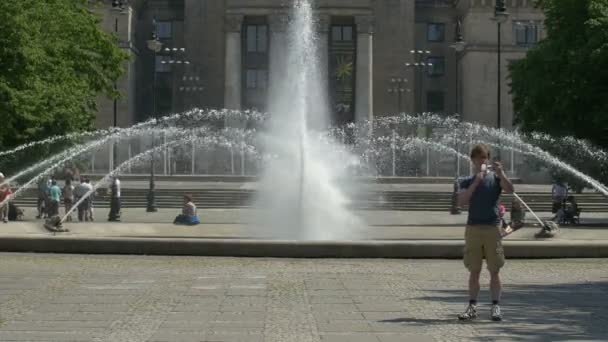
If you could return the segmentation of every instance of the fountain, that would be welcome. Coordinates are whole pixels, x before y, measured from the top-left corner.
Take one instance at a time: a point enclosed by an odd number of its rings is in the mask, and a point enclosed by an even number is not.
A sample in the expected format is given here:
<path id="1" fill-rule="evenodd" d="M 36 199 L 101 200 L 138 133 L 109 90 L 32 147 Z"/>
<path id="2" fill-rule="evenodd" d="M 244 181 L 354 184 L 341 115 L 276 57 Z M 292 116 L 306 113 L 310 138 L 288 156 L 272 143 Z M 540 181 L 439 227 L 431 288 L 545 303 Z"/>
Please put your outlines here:
<path id="1" fill-rule="evenodd" d="M 234 151 L 241 152 L 241 175 L 245 174 L 246 160 L 261 164 L 260 180 L 253 205 L 263 213 L 258 221 L 252 223 L 256 237 L 295 240 L 353 240 L 358 238 L 357 231 L 366 227 L 350 208 L 352 198 L 362 195 L 363 190 L 357 176 L 402 175 L 404 158 L 426 161 L 426 168 L 415 175 L 430 174 L 430 150 L 440 155 L 453 157 L 456 170 L 450 169 L 450 176 L 460 173 L 460 163 L 469 164 L 468 146 L 475 143 L 484 143 L 504 151 L 510 151 L 566 171 L 608 197 L 608 187 L 539 147 L 538 143 L 564 144 L 578 151 L 584 158 L 604 163 L 608 162 L 608 153 L 583 141 L 571 138 L 558 138 L 537 134 L 527 136 L 514 131 L 508 131 L 460 121 L 455 117 L 445 117 L 428 113 L 413 115 L 404 113 L 393 116 L 378 117 L 371 121 L 350 123 L 343 127 L 330 127 L 327 91 L 320 66 L 314 15 L 309 0 L 295 0 L 288 32 L 289 51 L 283 70 L 274 71 L 281 75 L 279 84 L 272 85 L 268 114 L 251 111 L 195 109 L 146 121 L 124 129 L 112 129 L 56 136 L 22 145 L 8 151 L 0 151 L 0 157 L 17 156 L 33 147 L 68 141 L 79 143 L 15 173 L 3 183 L 9 183 L 35 173 L 11 197 L 19 196 L 29 187 L 67 161 L 82 157 L 114 142 L 134 138 L 148 138 L 163 135 L 163 142 L 129 157 L 107 173 L 87 196 L 103 185 L 112 176 L 144 163 L 159 153 L 189 146 L 203 148 L 224 148 L 229 156 L 229 169 L 235 174 Z M 238 127 L 216 127 L 214 122 L 247 122 L 252 122 L 257 129 Z M 423 126 L 430 133 L 423 137 L 414 133 Z"/>
<path id="2" fill-rule="evenodd" d="M 356 238 L 355 230 L 364 225 L 346 208 L 350 201 L 343 189 L 348 188 L 351 196 L 356 189 L 355 183 L 338 185 L 337 181 L 347 179 L 348 164 L 341 162 L 355 160 L 332 138 L 320 139 L 322 133 L 317 130 L 329 126 L 329 106 L 319 60 L 319 53 L 312 7 L 308 1 L 295 1 L 292 18 L 288 32 L 288 55 L 284 70 L 278 70 L 282 80 L 271 89 L 269 111 L 271 115 L 268 129 L 263 136 L 263 147 L 266 152 L 279 156 L 269 162 L 264 169 L 255 206 L 264 210 L 262 221 L 256 223 L 262 229 L 255 229 L 265 236 L 287 239 L 322 240 L 351 239 Z"/>

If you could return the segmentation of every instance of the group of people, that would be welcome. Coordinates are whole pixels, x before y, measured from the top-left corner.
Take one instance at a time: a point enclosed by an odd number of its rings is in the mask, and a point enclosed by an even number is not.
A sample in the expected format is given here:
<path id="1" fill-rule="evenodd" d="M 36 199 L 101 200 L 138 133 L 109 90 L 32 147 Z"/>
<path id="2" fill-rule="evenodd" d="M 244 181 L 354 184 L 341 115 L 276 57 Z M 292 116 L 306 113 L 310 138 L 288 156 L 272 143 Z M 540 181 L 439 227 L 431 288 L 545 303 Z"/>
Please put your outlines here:
<path id="1" fill-rule="evenodd" d="M 57 179 L 53 176 L 40 179 L 37 184 L 37 219 L 46 219 L 59 215 L 61 203 L 65 207 L 66 221 L 72 221 L 71 208 L 78 203 L 77 216 L 79 221 L 94 221 L 93 194 L 93 185 L 88 177 L 83 177 L 79 180 L 77 185 L 73 185 L 74 179 L 68 175 L 65 180 L 64 186 L 60 187 Z M 20 211 L 8 200 L 12 194 L 10 186 L 5 180 L 5 176 L 0 171 L 0 220 L 6 223 L 10 220 L 15 220 L 15 217 L 11 218 L 9 212 L 17 216 Z M 121 213 L 121 184 L 118 177 L 112 177 L 110 188 L 110 209 L 107 221 L 120 221 Z M 195 225 L 200 223 L 197 213 L 196 206 L 193 201 L 192 195 L 186 194 L 183 201 L 182 213 L 175 218 L 174 225 Z"/>
<path id="2" fill-rule="evenodd" d="M 90 181 L 87 177 L 83 177 L 77 186 L 72 185 L 73 179 L 67 178 L 62 189 L 58 184 L 58 182 L 53 176 L 47 179 L 43 178 L 39 180 L 37 188 L 38 192 L 37 208 L 38 214 L 35 218 L 44 219 L 59 215 L 59 207 L 63 201 L 66 215 L 71 212 L 73 205 L 79 202 L 77 209 L 78 221 L 93 221 L 92 191 L 93 187 Z M 70 214 L 66 217 L 66 221 L 72 221 L 72 216 Z"/>
<path id="3" fill-rule="evenodd" d="M 93 187 L 89 178 L 83 177 L 77 186 L 74 186 L 71 178 L 66 178 L 64 187 L 60 188 L 57 181 L 53 176 L 47 179 L 43 178 L 38 182 L 38 197 L 37 206 L 38 214 L 36 218 L 48 218 L 59 215 L 59 207 L 63 201 L 65 209 L 66 221 L 72 221 L 72 216 L 69 214 L 74 204 L 78 203 L 77 212 L 78 221 L 94 221 L 93 194 Z M 121 184 L 118 177 L 113 177 L 109 188 L 110 192 L 110 209 L 108 217 L 108 221 L 120 221 L 121 213 Z M 174 223 L 178 225 L 195 225 L 200 223 L 192 196 L 187 194 L 183 196 L 184 200 L 182 213 L 175 218 Z M 10 188 L 6 186 L 8 190 L 4 191 L 5 185 L 0 186 L 0 204 L 5 196 L 10 196 Z M 0 173 L 0 183 L 4 181 L 4 176 Z"/>
<path id="4" fill-rule="evenodd" d="M 78 185 L 74 186 L 71 178 L 66 178 L 64 187 L 60 188 L 56 179 L 52 177 L 48 179 L 42 178 L 38 183 L 38 197 L 37 206 L 38 214 L 35 218 L 48 218 L 59 215 L 59 208 L 62 200 L 65 208 L 66 221 L 72 221 L 71 213 L 73 205 L 78 203 L 77 210 L 77 216 L 79 221 L 94 221 L 93 194 L 93 185 L 88 177 L 83 177 L 80 181 Z M 120 189 L 120 182 L 117 177 L 113 177 L 110 189 L 111 194 L 110 211 L 108 221 L 119 221 L 121 212 Z"/>

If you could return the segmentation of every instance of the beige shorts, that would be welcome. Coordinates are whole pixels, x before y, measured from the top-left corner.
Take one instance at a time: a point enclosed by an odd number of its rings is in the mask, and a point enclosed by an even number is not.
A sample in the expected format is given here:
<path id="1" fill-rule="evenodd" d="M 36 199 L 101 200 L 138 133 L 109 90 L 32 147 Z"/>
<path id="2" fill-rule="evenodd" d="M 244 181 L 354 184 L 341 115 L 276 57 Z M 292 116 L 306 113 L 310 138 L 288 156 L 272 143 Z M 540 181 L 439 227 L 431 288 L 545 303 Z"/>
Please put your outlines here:
<path id="1" fill-rule="evenodd" d="M 476 225 L 474 226 L 468 225 L 465 230 L 465 248 L 463 261 L 468 270 L 472 272 L 479 272 L 482 268 L 482 262 L 484 258 L 486 259 L 487 267 L 490 272 L 498 272 L 504 266 L 505 262 L 504 250 L 502 244 L 502 240 L 499 226 L 489 225 Z"/>

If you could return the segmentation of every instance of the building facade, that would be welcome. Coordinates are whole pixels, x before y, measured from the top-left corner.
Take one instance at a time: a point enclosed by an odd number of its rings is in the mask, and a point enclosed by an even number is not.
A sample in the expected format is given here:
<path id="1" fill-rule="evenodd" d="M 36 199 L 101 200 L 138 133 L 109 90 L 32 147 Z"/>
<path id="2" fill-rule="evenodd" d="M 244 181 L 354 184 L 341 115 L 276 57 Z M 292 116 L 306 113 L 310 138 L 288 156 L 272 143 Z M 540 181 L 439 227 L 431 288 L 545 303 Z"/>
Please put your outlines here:
<path id="1" fill-rule="evenodd" d="M 493 20 L 495 0 L 315 0 L 314 5 L 318 20 L 317 29 L 323 55 L 321 62 L 326 75 L 334 122 L 340 124 L 401 112 L 433 112 L 446 115 L 459 113 L 462 119 L 497 127 L 498 69 L 497 48 L 498 34 L 497 23 Z M 124 1 L 123 11 L 117 11 L 109 0 L 105 3 L 104 28 L 119 35 L 123 47 L 130 50 L 132 57 L 127 74 L 116 86 L 123 95 L 115 111 L 113 102 L 100 100 L 99 128 L 110 126 L 117 111 L 119 127 L 154 116 L 198 108 L 266 109 L 269 91 L 283 75 L 278 72 L 286 54 L 286 27 L 290 12 L 285 0 L 136 0 Z M 542 13 L 531 0 L 507 0 L 508 20 L 501 25 L 501 127 L 512 128 L 513 118 L 512 102 L 509 93 L 508 64 L 524 56 L 527 50 L 543 37 Z M 156 53 L 147 48 L 153 33 L 162 44 L 162 49 Z M 464 39 L 462 51 L 456 51 L 454 43 L 459 33 Z"/>

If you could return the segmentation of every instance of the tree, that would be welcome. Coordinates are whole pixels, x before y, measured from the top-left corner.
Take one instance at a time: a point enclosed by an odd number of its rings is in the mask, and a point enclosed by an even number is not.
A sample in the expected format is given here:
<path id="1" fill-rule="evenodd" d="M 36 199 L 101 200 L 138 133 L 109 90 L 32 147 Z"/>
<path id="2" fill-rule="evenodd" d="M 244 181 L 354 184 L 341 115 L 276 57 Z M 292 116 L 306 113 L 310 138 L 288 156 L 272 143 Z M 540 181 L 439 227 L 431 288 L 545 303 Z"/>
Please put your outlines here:
<path id="1" fill-rule="evenodd" d="M 117 38 L 101 30 L 99 17 L 94 13 L 89 0 L 19 0 L 15 1 L 0 1 L 0 148 L 6 148 L 53 135 L 91 129 L 97 108 L 96 99 L 101 93 L 113 97 L 119 96 L 113 88 L 114 81 L 123 73 L 123 63 L 129 56 L 118 48 Z"/>
<path id="2" fill-rule="evenodd" d="M 608 148 L 608 66 L 608 0 L 542 0 L 537 3 L 545 11 L 545 25 L 548 36 L 527 53 L 525 58 L 512 64 L 511 69 L 511 87 L 514 101 L 515 121 L 525 132 L 536 131 L 558 136 L 570 135 L 588 140 L 601 147 Z"/>

